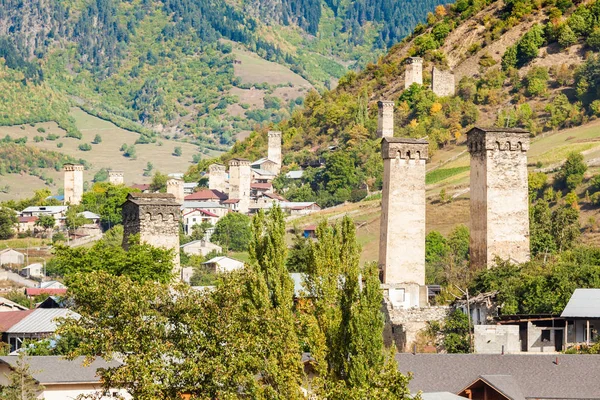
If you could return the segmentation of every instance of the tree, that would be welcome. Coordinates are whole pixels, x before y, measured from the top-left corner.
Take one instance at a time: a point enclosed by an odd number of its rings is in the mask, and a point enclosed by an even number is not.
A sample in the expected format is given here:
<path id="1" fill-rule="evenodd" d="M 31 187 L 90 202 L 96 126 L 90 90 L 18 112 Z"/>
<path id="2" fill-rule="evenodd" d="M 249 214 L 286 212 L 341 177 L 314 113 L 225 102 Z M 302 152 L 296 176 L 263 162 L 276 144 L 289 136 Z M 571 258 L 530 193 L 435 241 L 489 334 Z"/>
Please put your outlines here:
<path id="1" fill-rule="evenodd" d="M 379 385 L 385 375 L 396 383 L 386 389 L 396 394 L 397 398 L 406 398 L 409 394 L 407 389 L 408 379 L 397 372 L 390 369 L 394 361 L 384 352 L 382 343 L 383 321 L 380 310 L 382 299 L 377 268 L 373 264 L 361 269 L 359 265 L 360 249 L 356 241 L 354 224 L 347 215 L 339 225 L 331 227 L 324 222 L 320 224 L 317 230 L 318 241 L 311 244 L 312 254 L 307 268 L 306 289 L 312 301 L 306 304 L 305 316 L 306 344 L 315 361 L 315 367 L 321 378 L 315 384 L 318 388 L 317 392 L 328 398 L 361 398 L 360 393 L 369 393 L 371 398 L 382 398 Z M 363 286 L 361 291 L 361 277 Z"/>
<path id="2" fill-rule="evenodd" d="M 96 134 L 94 140 L 91 142 L 94 144 L 100 144 L 102 141 L 102 137 L 98 134 Z"/>
<path id="3" fill-rule="evenodd" d="M 4 240 L 9 239 L 13 237 L 15 233 L 15 225 L 18 221 L 16 214 L 12 209 L 4 207 L 0 208 L 0 240 Z"/>
<path id="4" fill-rule="evenodd" d="M 57 246 L 54 251 L 53 263 L 56 267 L 53 272 L 69 279 L 78 273 L 90 273 L 94 271 L 104 271 L 116 276 L 124 275 L 137 282 L 154 281 L 167 283 L 172 280 L 173 256 L 172 250 L 154 247 L 145 243 L 140 243 L 139 235 L 131 235 L 129 239 L 129 250 L 125 251 L 121 246 L 113 242 L 105 241 L 99 241 L 90 248 Z"/>
<path id="5" fill-rule="evenodd" d="M 203 221 L 199 224 L 193 225 L 192 230 L 190 237 L 191 240 L 204 240 L 209 229 L 213 228 L 213 224 L 208 221 Z"/>
<path id="6" fill-rule="evenodd" d="M 448 353 L 470 353 L 469 326 L 468 316 L 458 309 L 455 309 L 446 319 L 442 331 L 444 336 L 443 341 L 443 345 Z"/>
<path id="7" fill-rule="evenodd" d="M 567 157 L 567 159 L 561 168 L 557 175 L 557 180 L 561 183 L 570 191 L 576 189 L 583 180 L 584 173 L 587 171 L 587 165 L 584 161 L 582 153 L 572 152 Z"/>
<path id="8" fill-rule="evenodd" d="M 180 146 L 176 146 L 174 149 L 173 154 L 175 156 L 180 157 L 182 154 L 182 150 Z"/>
<path id="9" fill-rule="evenodd" d="M 289 250 L 289 254 L 286 263 L 289 272 L 306 272 L 306 267 L 310 259 L 311 250 L 310 246 L 311 238 L 305 238 L 300 231 L 294 237 L 292 246 Z"/>
<path id="10" fill-rule="evenodd" d="M 569 25 L 570 24 L 564 24 L 559 28 L 558 37 L 558 42 L 561 46 L 565 48 L 577 43 L 578 38 Z"/>
<path id="11" fill-rule="evenodd" d="M 572 248 L 581 233 L 579 222 L 579 211 L 569 205 L 566 205 L 558 208 L 552 212 L 552 217 L 551 234 L 555 241 L 557 250 L 560 252 Z"/>
<path id="12" fill-rule="evenodd" d="M 157 171 L 156 171 L 150 184 L 150 191 L 154 192 L 158 192 L 165 193 L 166 191 L 166 184 L 169 178 L 166 174 L 162 174 L 161 172 Z"/>
<path id="13" fill-rule="evenodd" d="M 88 223 L 88 219 L 85 218 L 82 213 L 79 212 L 77 208 L 73 207 L 69 207 L 68 211 L 66 212 L 65 219 L 65 223 L 68 230 L 72 232 L 76 230 L 87 223 Z"/>
<path id="14" fill-rule="evenodd" d="M 228 213 L 215 224 L 215 229 L 210 240 L 220 245 L 226 250 L 239 251 L 243 251 L 247 250 L 251 235 L 250 222 L 250 218 L 243 214 L 237 213 Z"/>
<path id="15" fill-rule="evenodd" d="M 530 247 L 532 255 L 554 253 L 556 250 L 556 243 L 552 231 L 552 212 L 548 204 L 549 203 L 542 199 L 530 208 Z"/>
<path id="16" fill-rule="evenodd" d="M 128 194 L 139 190 L 130 188 L 124 185 L 114 185 L 108 182 L 100 182 L 94 184 L 91 189 L 83 194 L 82 199 L 82 207 L 87 210 L 95 213 L 101 216 L 101 222 L 104 228 L 108 229 L 122 222 L 122 206 L 126 199 Z"/>
<path id="17" fill-rule="evenodd" d="M 38 399 L 39 394 L 44 388 L 31 376 L 31 372 L 25 356 L 21 353 L 20 353 L 15 365 L 11 367 L 11 371 L 8 376 L 9 382 L 9 385 L 0 387 L 0 397 L 5 400 L 34 400 Z"/>
<path id="18" fill-rule="evenodd" d="M 50 230 L 51 234 L 52 233 L 55 227 L 56 223 L 56 221 L 54 217 L 50 215 L 41 215 L 35 223 L 35 226 L 37 226 L 41 227 L 46 231 Z"/>

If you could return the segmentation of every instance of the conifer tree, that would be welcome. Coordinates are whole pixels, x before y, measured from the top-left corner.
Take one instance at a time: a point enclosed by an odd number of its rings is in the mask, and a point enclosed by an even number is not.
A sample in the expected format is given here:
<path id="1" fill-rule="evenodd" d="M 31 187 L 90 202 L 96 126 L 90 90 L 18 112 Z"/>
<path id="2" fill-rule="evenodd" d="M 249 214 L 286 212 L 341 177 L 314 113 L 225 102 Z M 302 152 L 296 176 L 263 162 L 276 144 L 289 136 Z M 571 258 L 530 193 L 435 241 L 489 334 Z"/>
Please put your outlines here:
<path id="1" fill-rule="evenodd" d="M 7 400 L 34 400 L 38 398 L 38 394 L 44 388 L 31 376 L 31 372 L 23 354 L 20 354 L 15 365 L 12 369 L 11 373 L 7 376 L 10 382 L 9 385 L 0 388 L 0 398 Z"/>

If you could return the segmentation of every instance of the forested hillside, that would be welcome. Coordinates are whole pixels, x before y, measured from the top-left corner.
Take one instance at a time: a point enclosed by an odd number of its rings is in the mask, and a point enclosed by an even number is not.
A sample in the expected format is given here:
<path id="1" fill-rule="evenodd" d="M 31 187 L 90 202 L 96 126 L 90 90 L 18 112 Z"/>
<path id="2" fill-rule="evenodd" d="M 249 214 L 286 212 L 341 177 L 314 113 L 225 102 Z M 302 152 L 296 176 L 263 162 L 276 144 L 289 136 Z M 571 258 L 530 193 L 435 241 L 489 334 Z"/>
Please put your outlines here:
<path id="1" fill-rule="evenodd" d="M 415 1 L 362 0 L 353 2 L 336 0 L 273 1 L 269 0 L 228 1 L 180 0 L 0 0 L 0 57 L 6 60 L 0 67 L 0 85 L 7 87 L 0 102 L 0 124 L 15 124 L 53 119 L 72 136 L 81 136 L 63 111 L 74 104 L 95 115 L 142 134 L 141 143 L 155 142 L 155 135 L 185 136 L 204 147 L 223 149 L 231 145 L 238 133 L 252 130 L 256 125 L 275 123 L 289 117 L 311 85 L 321 90 L 332 85 L 349 70 L 373 60 L 389 46 L 400 40 L 437 5 L 447 0 Z M 290 68 L 276 79 L 260 62 L 261 58 Z M 247 63 L 246 52 L 260 57 Z M 58 111 L 55 116 L 48 117 L 49 109 Z M 263 71 L 263 76 L 256 77 L 256 71 Z"/>
<path id="2" fill-rule="evenodd" d="M 450 6 L 440 7 L 428 15 L 427 25 L 419 25 L 410 37 L 395 46 L 376 63 L 368 64 L 361 73 L 350 72 L 341 78 L 337 89 L 321 94 L 312 91 L 305 99 L 304 108 L 295 111 L 291 118 L 279 124 L 284 133 L 284 163 L 291 169 L 326 163 L 323 169 L 308 169 L 304 183 L 291 183 L 280 177 L 279 186 L 290 186 L 287 197 L 294 200 L 316 200 L 324 206 L 364 197 L 369 190 L 380 188 L 382 168 L 376 136 L 377 99 L 387 99 L 396 101 L 395 121 L 396 136 L 428 138 L 432 155 L 437 150 L 463 144 L 465 131 L 476 124 L 527 128 L 535 135 L 584 124 L 600 115 L 599 69 L 600 59 L 597 54 L 600 49 L 600 1 L 536 0 L 481 1 L 462 0 Z M 456 79 L 456 96 L 438 97 L 430 90 L 432 66 L 454 71 Z M 415 85 L 404 91 L 404 62 L 410 55 L 424 58 L 424 86 Z M 233 155 L 257 156 L 264 150 L 265 132 L 259 131 L 250 136 L 245 142 L 236 144 L 230 154 L 223 157 L 224 161 Z M 443 172 L 447 178 L 465 171 L 464 167 Z M 589 150 L 590 144 L 572 143 L 573 150 Z M 190 171 L 190 179 L 203 168 L 202 164 Z M 565 159 L 568 149 L 559 152 Z M 331 152 L 332 144 L 340 150 Z M 549 167 L 542 160 L 539 167 Z"/>

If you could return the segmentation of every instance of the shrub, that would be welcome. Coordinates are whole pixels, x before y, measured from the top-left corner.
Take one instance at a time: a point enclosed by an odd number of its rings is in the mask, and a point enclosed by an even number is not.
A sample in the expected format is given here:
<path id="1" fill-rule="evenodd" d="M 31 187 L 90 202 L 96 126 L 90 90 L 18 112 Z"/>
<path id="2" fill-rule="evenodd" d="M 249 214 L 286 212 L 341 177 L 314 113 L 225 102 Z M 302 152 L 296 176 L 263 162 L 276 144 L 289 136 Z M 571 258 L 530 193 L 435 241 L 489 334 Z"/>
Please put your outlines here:
<path id="1" fill-rule="evenodd" d="M 62 148 L 63 147 L 63 143 L 62 142 L 58 142 L 57 144 L 57 148 Z"/>
<path id="2" fill-rule="evenodd" d="M 80 144 L 78 147 L 80 151 L 89 151 L 93 148 L 92 147 L 89 143 L 82 143 L 84 144 Z"/>
<path id="3" fill-rule="evenodd" d="M 37 132 L 41 133 L 45 133 L 46 132 L 45 128 L 41 127 L 38 127 L 37 130 Z"/>

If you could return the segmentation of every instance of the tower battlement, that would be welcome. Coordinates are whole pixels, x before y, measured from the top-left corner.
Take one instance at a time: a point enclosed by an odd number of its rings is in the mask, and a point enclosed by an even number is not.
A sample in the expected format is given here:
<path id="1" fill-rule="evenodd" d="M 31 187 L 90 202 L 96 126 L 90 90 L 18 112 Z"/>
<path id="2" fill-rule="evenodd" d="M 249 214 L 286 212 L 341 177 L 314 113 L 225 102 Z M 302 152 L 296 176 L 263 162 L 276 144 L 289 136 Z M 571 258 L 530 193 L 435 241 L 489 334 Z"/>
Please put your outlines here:
<path id="1" fill-rule="evenodd" d="M 124 171 L 110 170 L 108 173 L 108 182 L 114 185 L 120 185 L 124 183 Z"/>
<path id="2" fill-rule="evenodd" d="M 530 134 L 528 131 L 521 129 L 495 128 L 473 128 L 467 135 L 467 147 L 470 153 L 476 153 L 486 151 L 518 151 L 525 152 L 529 150 L 530 140 Z"/>
<path id="3" fill-rule="evenodd" d="M 80 171 L 84 171 L 84 166 L 82 165 L 76 164 L 72 164 L 68 163 L 63 165 L 63 170 L 66 172 Z"/>
<path id="4" fill-rule="evenodd" d="M 384 160 L 387 159 L 416 160 L 425 162 L 428 158 L 428 141 L 405 138 L 384 138 L 382 142 L 382 156 Z"/>

